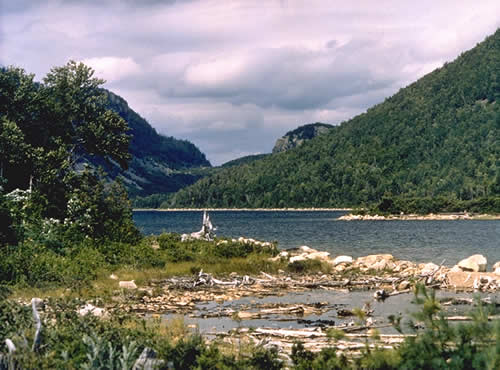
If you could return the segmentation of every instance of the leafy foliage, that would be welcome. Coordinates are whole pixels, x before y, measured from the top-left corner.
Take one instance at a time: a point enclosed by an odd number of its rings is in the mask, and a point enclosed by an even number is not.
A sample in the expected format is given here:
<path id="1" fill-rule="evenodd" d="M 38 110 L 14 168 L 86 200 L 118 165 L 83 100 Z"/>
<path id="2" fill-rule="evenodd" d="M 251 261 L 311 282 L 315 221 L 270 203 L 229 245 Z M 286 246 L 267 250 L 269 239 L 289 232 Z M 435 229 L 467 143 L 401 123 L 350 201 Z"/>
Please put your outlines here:
<path id="1" fill-rule="evenodd" d="M 239 207 L 302 207 L 321 206 L 326 207 L 353 206 L 380 201 L 383 196 L 426 197 L 433 198 L 439 196 L 462 200 L 499 196 L 500 157 L 500 29 L 495 34 L 456 59 L 422 78 L 376 106 L 325 134 L 315 138 L 292 150 L 272 155 L 257 161 L 222 170 L 177 193 L 170 201 L 170 206 Z"/>
<path id="2" fill-rule="evenodd" d="M 277 245 L 261 246 L 248 242 L 234 242 L 227 240 L 218 240 L 211 242 L 200 240 L 190 240 L 182 242 L 179 234 L 164 233 L 157 237 L 160 249 L 166 251 L 169 262 L 195 261 L 206 262 L 211 258 L 218 259 L 226 259 L 240 257 L 247 257 L 251 255 L 268 255 L 273 256 L 278 253 Z"/>
<path id="3" fill-rule="evenodd" d="M 386 214 L 401 214 L 399 213 L 409 214 L 413 213 L 420 214 L 427 214 L 441 212 L 461 212 L 465 211 L 470 212 L 500 213 L 500 197 L 479 198 L 470 200 L 462 200 L 443 197 L 429 197 L 417 198 L 395 197 L 383 196 L 381 201 L 370 207 L 368 211 L 371 213 Z"/>
<path id="4" fill-rule="evenodd" d="M 42 315 L 44 328 L 41 346 L 39 352 L 33 352 L 26 341 L 32 340 L 33 326 L 29 308 L 7 301 L 0 301 L 0 340 L 11 339 L 17 348 L 13 354 L 4 354 L 0 359 L 0 368 L 7 368 L 10 364 L 12 368 L 26 368 L 49 369 L 55 368 L 112 369 L 131 369 L 145 347 L 154 348 L 161 363 L 161 368 L 190 369 L 213 369 L 217 368 L 232 369 L 282 369 L 283 363 L 278 358 L 277 351 L 258 348 L 250 355 L 237 359 L 233 354 L 225 355 L 214 345 L 208 346 L 199 335 L 191 334 L 177 341 L 172 341 L 161 334 L 157 325 L 148 325 L 145 320 L 137 319 L 117 311 L 105 321 L 90 315 L 80 316 L 77 312 L 82 302 L 62 300 L 52 300 L 46 304 L 54 309 Z"/>

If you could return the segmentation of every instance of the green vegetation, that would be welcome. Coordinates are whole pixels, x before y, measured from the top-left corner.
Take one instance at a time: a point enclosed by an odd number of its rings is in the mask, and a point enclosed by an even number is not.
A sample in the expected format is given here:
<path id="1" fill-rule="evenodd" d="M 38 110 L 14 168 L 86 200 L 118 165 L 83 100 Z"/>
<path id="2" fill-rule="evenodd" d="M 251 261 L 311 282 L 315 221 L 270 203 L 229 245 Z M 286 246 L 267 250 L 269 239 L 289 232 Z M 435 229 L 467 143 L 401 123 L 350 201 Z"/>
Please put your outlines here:
<path id="1" fill-rule="evenodd" d="M 270 207 L 349 207 L 380 202 L 383 196 L 393 197 L 426 198 L 444 197 L 453 200 L 474 200 L 480 198 L 498 197 L 500 193 L 500 54 L 500 29 L 495 34 L 449 63 L 429 74 L 362 114 L 323 135 L 317 137 L 292 150 L 272 155 L 257 161 L 221 170 L 178 192 L 170 201 L 169 207 Z"/>
<path id="2" fill-rule="evenodd" d="M 330 335 L 331 346 L 316 353 L 306 350 L 300 342 L 293 346 L 289 362 L 281 357 L 276 349 L 250 345 L 229 347 L 221 341 L 215 340 L 207 344 L 199 334 L 189 331 L 180 318 L 167 321 L 155 319 L 143 319 L 118 311 L 105 319 L 89 315 L 80 316 L 77 311 L 82 307 L 83 302 L 76 299 L 49 299 L 41 313 L 43 333 L 37 346 L 33 346 L 35 328 L 30 307 L 5 300 L 0 301 L 0 342 L 10 339 L 17 349 L 13 352 L 1 351 L 0 368 L 36 368 L 40 369 L 59 368 L 131 368 L 146 347 L 156 352 L 159 368 L 192 369 L 281 369 L 286 367 L 293 369 L 460 369 L 468 368 L 481 369 L 497 369 L 500 365 L 500 327 L 498 322 L 488 320 L 488 315 L 494 313 L 495 306 L 483 306 L 478 299 L 478 306 L 470 314 L 472 321 L 468 323 L 451 324 L 446 318 L 434 293 L 418 285 L 415 292 L 415 302 L 421 308 L 405 323 L 411 335 L 396 349 L 384 349 L 377 334 L 368 339 L 359 356 L 349 357 L 337 351 L 337 341 L 344 340 L 344 335 L 333 329 Z M 401 317 L 390 317 L 394 327 L 402 332 L 403 325 Z"/>
<path id="3" fill-rule="evenodd" d="M 425 214 L 445 212 L 452 213 L 466 212 L 471 213 L 477 213 L 500 214 L 500 197 L 479 198 L 468 200 L 461 200 L 443 197 L 410 198 L 402 197 L 392 197 L 384 196 L 380 202 L 373 205 L 366 210 L 358 211 L 358 213 L 366 213 L 384 215 L 394 214 L 398 215 L 402 213 L 407 214 Z"/>
<path id="4" fill-rule="evenodd" d="M 225 168 L 246 164 L 262 159 L 270 155 L 271 154 L 257 154 L 255 155 L 250 155 L 238 158 L 225 163 L 220 166 L 220 167 Z"/>
<path id="5" fill-rule="evenodd" d="M 5 344 L 5 339 L 11 339 L 17 350 L 10 354 L 4 354 L 0 359 L 0 368 L 60 369 L 131 369 L 145 347 L 152 348 L 161 362 L 160 368 L 191 369 L 213 369 L 217 368 L 232 369 L 282 369 L 282 362 L 278 359 L 276 351 L 254 348 L 246 354 L 237 356 L 231 353 L 225 354 L 215 345 L 208 346 L 198 334 L 189 334 L 185 326 L 171 325 L 156 321 L 139 319 L 125 313 L 117 313 L 106 319 L 97 318 L 92 315 L 81 316 L 76 312 L 82 305 L 79 301 L 52 300 L 47 305 L 58 309 L 42 314 L 43 328 L 41 342 L 37 349 L 32 349 L 34 330 L 34 325 L 29 307 L 6 301 L 0 302 L 0 341 Z"/>

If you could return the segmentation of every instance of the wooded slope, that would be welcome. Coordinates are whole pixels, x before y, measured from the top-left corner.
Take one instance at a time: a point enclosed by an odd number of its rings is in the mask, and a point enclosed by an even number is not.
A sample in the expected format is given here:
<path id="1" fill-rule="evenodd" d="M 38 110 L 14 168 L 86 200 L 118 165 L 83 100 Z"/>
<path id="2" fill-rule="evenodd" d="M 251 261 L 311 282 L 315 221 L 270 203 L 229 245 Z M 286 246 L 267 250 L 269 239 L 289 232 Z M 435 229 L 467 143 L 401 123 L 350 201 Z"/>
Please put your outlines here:
<path id="1" fill-rule="evenodd" d="M 364 113 L 342 124 L 336 129 L 287 152 L 272 155 L 261 160 L 222 170 L 177 193 L 172 199 L 170 206 L 251 207 L 344 206 L 353 206 L 380 200 L 383 195 L 424 196 L 444 196 L 461 199 L 500 195 L 500 63 L 500 29 L 494 34 L 455 60 L 430 73 Z"/>

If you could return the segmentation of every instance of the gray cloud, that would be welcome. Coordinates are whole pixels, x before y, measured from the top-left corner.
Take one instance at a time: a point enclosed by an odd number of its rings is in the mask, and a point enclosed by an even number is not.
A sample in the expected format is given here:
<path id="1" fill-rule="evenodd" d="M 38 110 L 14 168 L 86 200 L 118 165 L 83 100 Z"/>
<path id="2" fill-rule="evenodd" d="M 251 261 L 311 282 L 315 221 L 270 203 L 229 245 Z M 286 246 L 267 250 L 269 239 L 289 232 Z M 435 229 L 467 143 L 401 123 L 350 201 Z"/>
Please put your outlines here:
<path id="1" fill-rule="evenodd" d="M 0 65 L 19 65 L 40 78 L 54 66 L 65 64 L 69 59 L 86 60 L 107 82 L 106 87 L 121 95 L 160 132 L 191 140 L 205 151 L 211 162 L 218 164 L 239 155 L 270 151 L 275 140 L 289 130 L 303 124 L 317 121 L 339 123 L 362 111 L 475 45 L 500 26 L 500 2 L 489 0 L 473 3 L 466 1 L 423 1 L 411 3 L 390 0 L 358 3 L 311 1 L 273 1 L 267 2 L 247 0 L 225 2 L 214 0 L 144 0 L 75 0 L 19 1 L 0 0 Z"/>

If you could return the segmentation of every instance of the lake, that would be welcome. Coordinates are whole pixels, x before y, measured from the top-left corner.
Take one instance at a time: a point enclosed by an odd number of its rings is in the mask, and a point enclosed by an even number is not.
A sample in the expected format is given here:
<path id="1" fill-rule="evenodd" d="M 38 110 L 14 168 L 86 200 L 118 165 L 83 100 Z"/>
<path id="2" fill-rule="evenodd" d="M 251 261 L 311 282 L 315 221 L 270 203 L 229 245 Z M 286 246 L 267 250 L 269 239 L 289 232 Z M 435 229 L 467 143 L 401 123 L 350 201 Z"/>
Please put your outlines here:
<path id="1" fill-rule="evenodd" d="M 452 266 L 460 260 L 473 254 L 482 254 L 487 257 L 490 266 L 495 262 L 500 260 L 500 220 L 415 221 L 338 221 L 338 217 L 346 213 L 341 211 L 211 211 L 209 214 L 218 236 L 237 238 L 241 236 L 266 241 L 277 241 L 280 248 L 284 249 L 306 245 L 316 249 L 330 252 L 333 256 L 342 254 L 357 257 L 370 254 L 387 253 L 393 254 L 396 258 L 420 262 L 433 262 L 439 264 L 445 259 L 444 265 Z M 147 235 L 165 232 L 190 233 L 201 229 L 202 211 L 134 211 L 134 221 L 141 231 Z"/>

